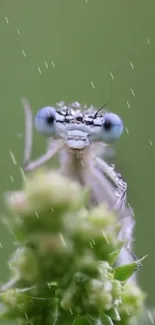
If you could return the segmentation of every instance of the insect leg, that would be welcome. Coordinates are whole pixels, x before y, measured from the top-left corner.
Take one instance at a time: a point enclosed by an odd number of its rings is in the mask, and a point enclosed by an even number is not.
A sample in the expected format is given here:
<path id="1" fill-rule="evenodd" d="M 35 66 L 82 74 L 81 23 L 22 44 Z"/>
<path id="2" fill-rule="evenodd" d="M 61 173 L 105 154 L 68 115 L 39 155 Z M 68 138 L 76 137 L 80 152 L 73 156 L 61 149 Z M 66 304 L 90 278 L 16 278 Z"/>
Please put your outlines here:
<path id="1" fill-rule="evenodd" d="M 52 158 L 55 154 L 59 152 L 62 147 L 62 143 L 61 140 L 56 140 L 58 141 L 55 141 L 53 146 L 43 155 L 36 160 L 34 161 L 30 161 L 29 163 L 25 164 L 24 169 L 26 171 L 31 171 L 40 166 Z"/>
<path id="2" fill-rule="evenodd" d="M 98 169 L 99 169 L 105 174 L 109 177 L 116 187 L 117 185 L 118 187 L 118 180 L 117 180 L 115 171 L 108 165 L 105 161 L 98 157 L 95 157 L 95 163 Z"/>
<path id="3" fill-rule="evenodd" d="M 24 166 L 30 160 L 32 151 L 33 133 L 33 124 L 32 111 L 29 102 L 26 98 L 22 98 L 22 104 L 24 109 L 25 121 L 25 133 L 24 142 L 25 140 L 24 149 Z"/>
<path id="4" fill-rule="evenodd" d="M 115 207 L 117 209 L 121 209 L 124 205 L 125 207 L 126 201 L 127 183 L 123 181 L 115 171 L 103 160 L 98 157 L 96 157 L 95 160 L 96 167 L 106 176 L 108 177 L 115 192 L 116 196 L 116 198 L 118 197 L 117 202 L 116 200 Z"/>
<path id="5" fill-rule="evenodd" d="M 104 202 L 108 204 L 111 209 L 118 211 L 121 219 L 121 229 L 119 235 L 119 239 L 122 240 L 126 241 L 127 243 L 122 250 L 119 257 L 119 262 L 120 264 L 129 263 L 133 261 L 133 260 L 137 260 L 137 258 L 132 252 L 130 246 L 131 241 L 132 243 L 132 238 L 133 230 L 135 223 L 132 213 L 130 209 L 126 207 L 126 190 L 122 191 L 122 195 L 120 192 L 120 197 L 118 198 L 116 203 L 115 193 L 114 195 L 113 191 L 113 187 L 109 180 L 101 172 L 94 167 L 93 166 L 86 172 L 85 173 L 85 180 L 89 186 L 90 186 L 95 198 L 96 202 L 99 203 Z M 117 182 L 114 183 L 117 184 Z"/>
<path id="6" fill-rule="evenodd" d="M 105 202 L 109 207 L 113 209 L 115 204 L 116 199 L 113 192 L 113 186 L 105 176 L 103 173 L 101 173 L 93 164 L 84 170 L 83 175 L 84 180 L 85 184 L 89 186 L 93 194 L 93 196 L 97 204 L 102 203 L 100 202 Z"/>
<path id="7" fill-rule="evenodd" d="M 24 155 L 24 170 L 26 171 L 30 171 L 40 166 L 45 162 L 52 158 L 61 148 L 62 144 L 61 141 L 57 140 L 58 141 L 54 141 L 53 146 L 48 149 L 46 153 L 36 160 L 34 161 L 30 161 L 31 157 L 32 150 L 33 134 L 33 123 L 32 112 L 30 104 L 27 98 L 22 98 L 22 104 L 24 109 L 25 121 L 25 136 Z"/>

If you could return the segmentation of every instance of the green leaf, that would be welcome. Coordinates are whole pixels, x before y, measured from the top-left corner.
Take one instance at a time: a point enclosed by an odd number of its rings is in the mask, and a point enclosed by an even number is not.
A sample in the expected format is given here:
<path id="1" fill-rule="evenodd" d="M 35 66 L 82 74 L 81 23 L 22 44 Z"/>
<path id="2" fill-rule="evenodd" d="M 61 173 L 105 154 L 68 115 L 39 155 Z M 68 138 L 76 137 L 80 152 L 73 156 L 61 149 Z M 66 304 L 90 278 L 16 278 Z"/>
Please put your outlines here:
<path id="1" fill-rule="evenodd" d="M 121 319 L 120 315 L 116 308 L 111 309 L 108 313 L 108 314 L 112 319 L 116 321 L 120 321 Z"/>
<path id="2" fill-rule="evenodd" d="M 109 254 L 107 259 L 108 259 L 109 264 L 111 264 L 111 265 L 115 263 L 117 259 L 120 252 L 120 249 L 117 250 Z"/>
<path id="3" fill-rule="evenodd" d="M 98 312 L 95 316 L 95 314 L 89 314 L 88 312 L 87 317 L 87 319 L 89 323 L 89 325 L 101 325 L 100 318 L 99 320 Z"/>
<path id="4" fill-rule="evenodd" d="M 54 317 L 54 320 L 52 316 L 51 318 L 51 324 L 54 323 L 56 324 L 54 325 L 72 325 L 76 322 L 77 316 L 78 315 L 72 314 L 71 313 L 72 312 L 64 312 L 60 314 L 57 315 L 59 316 Z"/>
<path id="5" fill-rule="evenodd" d="M 112 321 L 111 317 L 105 314 L 101 314 L 100 317 L 100 319 L 103 325 L 114 325 L 113 321 Z"/>
<path id="6" fill-rule="evenodd" d="M 75 320 L 73 324 L 70 325 L 96 325 L 96 319 L 94 319 L 88 315 L 86 316 L 82 316 L 78 315 Z M 62 321 L 62 324 L 61 325 L 64 323 Z"/>
<path id="7" fill-rule="evenodd" d="M 118 267 L 114 269 L 114 275 L 115 279 L 119 280 L 120 281 L 125 281 L 129 279 L 137 269 L 137 268 L 141 266 L 141 262 L 148 256 L 144 256 L 144 257 L 132 263 L 121 266 Z"/>

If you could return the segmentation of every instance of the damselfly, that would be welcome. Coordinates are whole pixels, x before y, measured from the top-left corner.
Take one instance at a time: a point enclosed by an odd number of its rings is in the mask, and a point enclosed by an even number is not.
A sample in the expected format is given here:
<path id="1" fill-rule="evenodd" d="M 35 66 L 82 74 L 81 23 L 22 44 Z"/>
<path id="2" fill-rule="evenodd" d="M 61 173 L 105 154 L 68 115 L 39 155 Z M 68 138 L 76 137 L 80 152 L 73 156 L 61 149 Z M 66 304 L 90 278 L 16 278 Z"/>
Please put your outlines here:
<path id="1" fill-rule="evenodd" d="M 48 140 L 46 153 L 35 161 L 31 161 L 32 145 L 33 118 L 31 108 L 27 99 L 23 99 L 23 103 L 25 115 L 25 138 L 24 161 L 24 170 L 31 171 L 45 163 L 57 154 L 59 154 L 60 162 L 60 173 L 77 180 L 80 184 L 88 186 L 91 191 L 91 204 L 95 205 L 99 203 L 104 202 L 112 209 L 116 211 L 116 213 L 121 220 L 122 227 L 120 233 L 120 238 L 128 241 L 128 249 L 132 238 L 132 234 L 134 225 L 134 221 L 131 210 L 127 205 L 126 193 L 127 191 L 127 185 L 119 174 L 105 161 L 107 145 L 119 139 L 123 131 L 123 123 L 119 116 L 113 113 L 102 111 L 103 107 L 97 110 L 93 106 L 87 107 L 81 105 L 77 102 L 67 105 L 63 102 L 58 103 L 55 108 L 51 107 L 45 107 L 39 110 L 35 117 L 35 126 L 37 130 L 41 135 L 45 136 Z"/>

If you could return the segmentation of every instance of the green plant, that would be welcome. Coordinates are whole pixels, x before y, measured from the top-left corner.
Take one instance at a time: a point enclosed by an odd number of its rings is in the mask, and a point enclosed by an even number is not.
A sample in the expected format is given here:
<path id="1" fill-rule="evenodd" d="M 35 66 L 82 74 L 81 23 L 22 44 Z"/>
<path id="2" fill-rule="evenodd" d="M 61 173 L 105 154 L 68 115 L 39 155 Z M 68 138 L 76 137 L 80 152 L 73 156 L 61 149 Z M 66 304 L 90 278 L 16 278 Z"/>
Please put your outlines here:
<path id="1" fill-rule="evenodd" d="M 16 239 L 16 249 L 9 262 L 12 275 L 11 279 L 1 287 L 1 318 L 14 320 L 19 325 L 31 324 L 36 325 L 48 325 L 52 324 L 71 325 L 74 321 L 78 324 L 131 325 L 137 324 L 137 320 L 141 316 L 144 306 L 145 295 L 135 282 L 128 284 L 128 280 L 137 268 L 139 261 L 116 267 L 115 262 L 124 243 L 119 241 L 117 237 L 121 226 L 114 215 L 103 204 L 88 210 L 89 191 L 78 184 L 56 173 L 42 169 L 31 175 L 25 182 L 21 191 L 8 194 L 6 200 L 10 215 L 7 219 Z"/>

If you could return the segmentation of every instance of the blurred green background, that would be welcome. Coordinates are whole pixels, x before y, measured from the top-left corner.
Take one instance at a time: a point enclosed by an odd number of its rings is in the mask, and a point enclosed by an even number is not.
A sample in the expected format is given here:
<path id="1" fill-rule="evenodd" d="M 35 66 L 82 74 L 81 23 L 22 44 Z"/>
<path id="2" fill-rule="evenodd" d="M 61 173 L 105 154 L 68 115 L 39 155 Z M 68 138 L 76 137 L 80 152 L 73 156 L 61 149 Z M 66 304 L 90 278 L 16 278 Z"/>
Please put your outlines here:
<path id="1" fill-rule="evenodd" d="M 154 290 L 155 256 L 154 250 L 155 238 L 155 197 L 154 193 L 155 163 L 155 47 L 155 2 L 151 0 L 144 1 L 136 0 L 41 0 L 0 0 L 0 145 L 1 149 L 0 166 L 0 190 L 2 195 L 5 190 L 10 190 L 19 188 L 22 179 L 19 168 L 22 163 L 23 145 L 23 113 L 20 102 L 21 96 L 25 95 L 30 99 L 35 113 L 41 106 L 54 105 L 57 101 L 64 100 L 68 102 L 75 100 L 82 102 L 99 106 L 108 101 L 109 110 L 118 113 L 122 118 L 128 130 L 117 144 L 117 154 L 112 161 L 116 163 L 118 169 L 128 183 L 128 195 L 129 201 L 135 212 L 136 221 L 135 242 L 135 252 L 140 257 L 148 253 L 148 257 L 139 273 L 139 277 L 142 288 L 148 293 L 148 302 L 154 305 Z M 0 282 L 5 280 L 9 273 L 7 259 L 13 248 L 13 238 L 5 227 L 0 225 Z M 44 150 L 44 140 L 38 135 L 35 139 L 34 153 L 39 156 Z M 9 151 L 11 148 L 17 160 L 17 165 L 13 164 Z"/>

